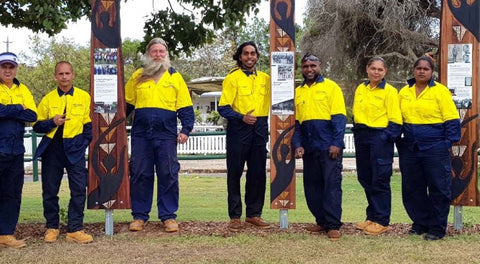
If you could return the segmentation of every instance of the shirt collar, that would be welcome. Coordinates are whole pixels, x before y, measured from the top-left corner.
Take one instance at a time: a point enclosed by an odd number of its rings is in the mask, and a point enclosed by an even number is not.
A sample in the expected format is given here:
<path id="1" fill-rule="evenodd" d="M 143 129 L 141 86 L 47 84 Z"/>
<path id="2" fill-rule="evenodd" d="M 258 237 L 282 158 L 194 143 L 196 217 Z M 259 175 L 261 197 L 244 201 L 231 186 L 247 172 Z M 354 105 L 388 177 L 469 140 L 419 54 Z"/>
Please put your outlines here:
<path id="1" fill-rule="evenodd" d="M 242 69 L 243 72 L 248 76 L 253 75 L 257 75 L 256 69 L 252 70 L 254 71 L 250 71 L 244 70 Z"/>
<path id="2" fill-rule="evenodd" d="M 74 92 L 73 85 L 70 90 L 68 92 L 64 93 L 61 89 L 57 87 L 57 91 L 59 95 L 60 96 L 69 94 L 69 95 L 73 96 L 73 90 Z"/>
<path id="3" fill-rule="evenodd" d="M 382 80 L 376 87 L 383 89 L 384 89 L 386 84 L 386 80 L 383 78 Z M 369 83 L 370 85 L 370 80 L 366 80 L 368 81 L 364 82 L 364 85 L 367 86 L 368 86 Z"/>
<path id="4" fill-rule="evenodd" d="M 319 75 L 315 81 L 314 84 L 316 83 L 320 83 L 324 81 L 324 77 L 321 75 Z M 303 87 L 306 83 L 305 78 L 302 84 Z"/>
<path id="5" fill-rule="evenodd" d="M 410 78 L 412 79 L 407 80 L 407 82 L 410 88 L 411 87 L 416 83 L 416 82 L 415 78 Z M 434 80 L 432 77 L 429 82 L 428 86 L 431 87 L 436 85 Z"/>

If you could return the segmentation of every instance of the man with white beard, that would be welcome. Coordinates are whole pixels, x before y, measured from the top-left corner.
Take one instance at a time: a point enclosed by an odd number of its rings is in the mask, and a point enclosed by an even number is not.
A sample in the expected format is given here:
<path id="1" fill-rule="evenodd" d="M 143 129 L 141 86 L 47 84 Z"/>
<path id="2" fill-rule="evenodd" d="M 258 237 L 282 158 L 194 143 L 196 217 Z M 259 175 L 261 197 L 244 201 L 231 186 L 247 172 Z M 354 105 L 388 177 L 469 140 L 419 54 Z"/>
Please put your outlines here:
<path id="1" fill-rule="evenodd" d="M 145 224 L 149 218 L 153 197 L 154 169 L 157 175 L 157 196 L 158 218 L 163 222 L 166 232 L 178 232 L 178 225 L 176 221 L 179 197 L 178 172 L 180 168 L 177 155 L 177 143 L 182 144 L 186 142 L 194 124 L 194 114 L 192 101 L 186 84 L 181 75 L 171 66 L 168 54 L 168 48 L 164 40 L 160 38 L 153 38 L 146 47 L 144 67 L 135 71 L 125 87 L 125 94 L 127 106 L 127 118 L 134 109 L 135 113 L 131 131 L 130 188 L 133 221 L 129 225 L 129 231 L 140 231 L 144 229 Z M 181 131 L 177 134 L 177 116 L 181 122 Z"/>

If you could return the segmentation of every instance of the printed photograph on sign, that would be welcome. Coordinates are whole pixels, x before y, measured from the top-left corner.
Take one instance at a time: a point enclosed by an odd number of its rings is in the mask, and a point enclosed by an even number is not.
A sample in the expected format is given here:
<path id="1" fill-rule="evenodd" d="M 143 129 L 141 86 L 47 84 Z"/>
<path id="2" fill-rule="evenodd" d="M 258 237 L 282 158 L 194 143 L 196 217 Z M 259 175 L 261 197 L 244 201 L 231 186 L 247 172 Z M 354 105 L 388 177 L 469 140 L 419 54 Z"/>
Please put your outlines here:
<path id="1" fill-rule="evenodd" d="M 294 52 L 272 52 L 271 57 L 271 72 L 272 114 L 275 115 L 294 115 L 294 81 L 295 77 L 294 64 Z"/>
<path id="2" fill-rule="evenodd" d="M 472 99 L 473 93 L 472 88 L 472 78 L 473 70 L 471 60 L 472 62 L 472 44 L 449 44 L 448 47 L 447 81 L 447 86 L 452 94 L 453 99 L 457 108 L 460 109 L 470 109 L 472 106 Z"/>
<path id="3" fill-rule="evenodd" d="M 117 113 L 117 85 L 118 81 L 117 72 L 117 68 L 118 52 L 116 48 L 101 48 L 95 49 L 94 56 L 94 113 Z"/>

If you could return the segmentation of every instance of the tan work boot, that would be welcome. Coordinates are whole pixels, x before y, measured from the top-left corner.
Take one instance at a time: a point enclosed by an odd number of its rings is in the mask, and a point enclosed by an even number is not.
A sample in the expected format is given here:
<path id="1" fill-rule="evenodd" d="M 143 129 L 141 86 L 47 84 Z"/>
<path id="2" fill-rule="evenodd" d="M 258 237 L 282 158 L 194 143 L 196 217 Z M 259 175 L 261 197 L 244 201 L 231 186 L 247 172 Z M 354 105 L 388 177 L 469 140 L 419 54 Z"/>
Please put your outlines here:
<path id="1" fill-rule="evenodd" d="M 26 246 L 26 244 L 24 240 L 18 240 L 12 235 L 0 235 L 0 245 L 1 247 L 16 248 L 22 248 Z"/>
<path id="2" fill-rule="evenodd" d="M 80 230 L 80 231 L 73 232 L 71 233 L 67 233 L 66 238 L 67 241 L 71 241 L 83 244 L 89 243 L 93 241 L 93 237 L 85 232 L 84 230 Z"/>
<path id="3" fill-rule="evenodd" d="M 356 229 L 363 230 L 369 225 L 373 223 L 372 221 L 368 220 L 367 220 L 363 222 L 359 222 L 355 224 Z"/>
<path id="4" fill-rule="evenodd" d="M 310 232 L 320 232 L 324 231 L 323 227 L 317 224 L 314 224 L 307 226 L 305 229 Z"/>
<path id="5" fill-rule="evenodd" d="M 239 230 L 243 228 L 243 226 L 240 219 L 236 218 L 232 218 L 228 224 L 228 229 L 233 232 L 236 232 L 241 231 Z"/>
<path id="6" fill-rule="evenodd" d="M 370 235 L 379 235 L 385 232 L 389 229 L 387 226 L 384 226 L 375 222 L 373 222 L 373 223 L 364 228 L 364 233 Z"/>
<path id="7" fill-rule="evenodd" d="M 46 230 L 44 237 L 44 241 L 48 243 L 50 243 L 54 242 L 58 239 L 59 235 L 59 229 L 56 229 L 50 228 Z"/>
<path id="8" fill-rule="evenodd" d="M 144 221 L 139 219 L 136 219 L 130 223 L 129 227 L 129 231 L 142 231 L 144 229 L 145 223 Z"/>
<path id="9" fill-rule="evenodd" d="M 180 229 L 179 228 L 178 224 L 175 219 L 169 219 L 163 222 L 165 229 L 166 232 L 176 232 Z"/>
<path id="10" fill-rule="evenodd" d="M 257 227 L 267 229 L 271 227 L 270 223 L 267 222 L 262 219 L 263 218 L 257 217 L 247 217 L 245 220 L 245 222 L 249 223 Z"/>
<path id="11" fill-rule="evenodd" d="M 332 230 L 334 229 L 327 231 L 327 237 L 328 237 L 330 241 L 339 241 L 341 237 L 341 234 L 339 230 Z"/>

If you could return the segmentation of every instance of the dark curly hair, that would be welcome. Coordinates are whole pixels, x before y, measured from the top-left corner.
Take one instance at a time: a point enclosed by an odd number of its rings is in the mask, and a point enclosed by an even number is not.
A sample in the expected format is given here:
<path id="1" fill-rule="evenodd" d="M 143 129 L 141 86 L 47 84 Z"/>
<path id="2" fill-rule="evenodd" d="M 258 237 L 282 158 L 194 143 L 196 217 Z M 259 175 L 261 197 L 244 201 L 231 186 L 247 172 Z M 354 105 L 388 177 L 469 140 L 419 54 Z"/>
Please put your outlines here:
<path id="1" fill-rule="evenodd" d="M 237 49 L 235 54 L 233 56 L 233 60 L 237 61 L 237 66 L 241 68 L 242 64 L 240 60 L 241 55 L 245 46 L 253 46 L 258 58 L 260 55 L 257 45 L 256 44 L 254 41 L 249 41 L 242 43 Z"/>

